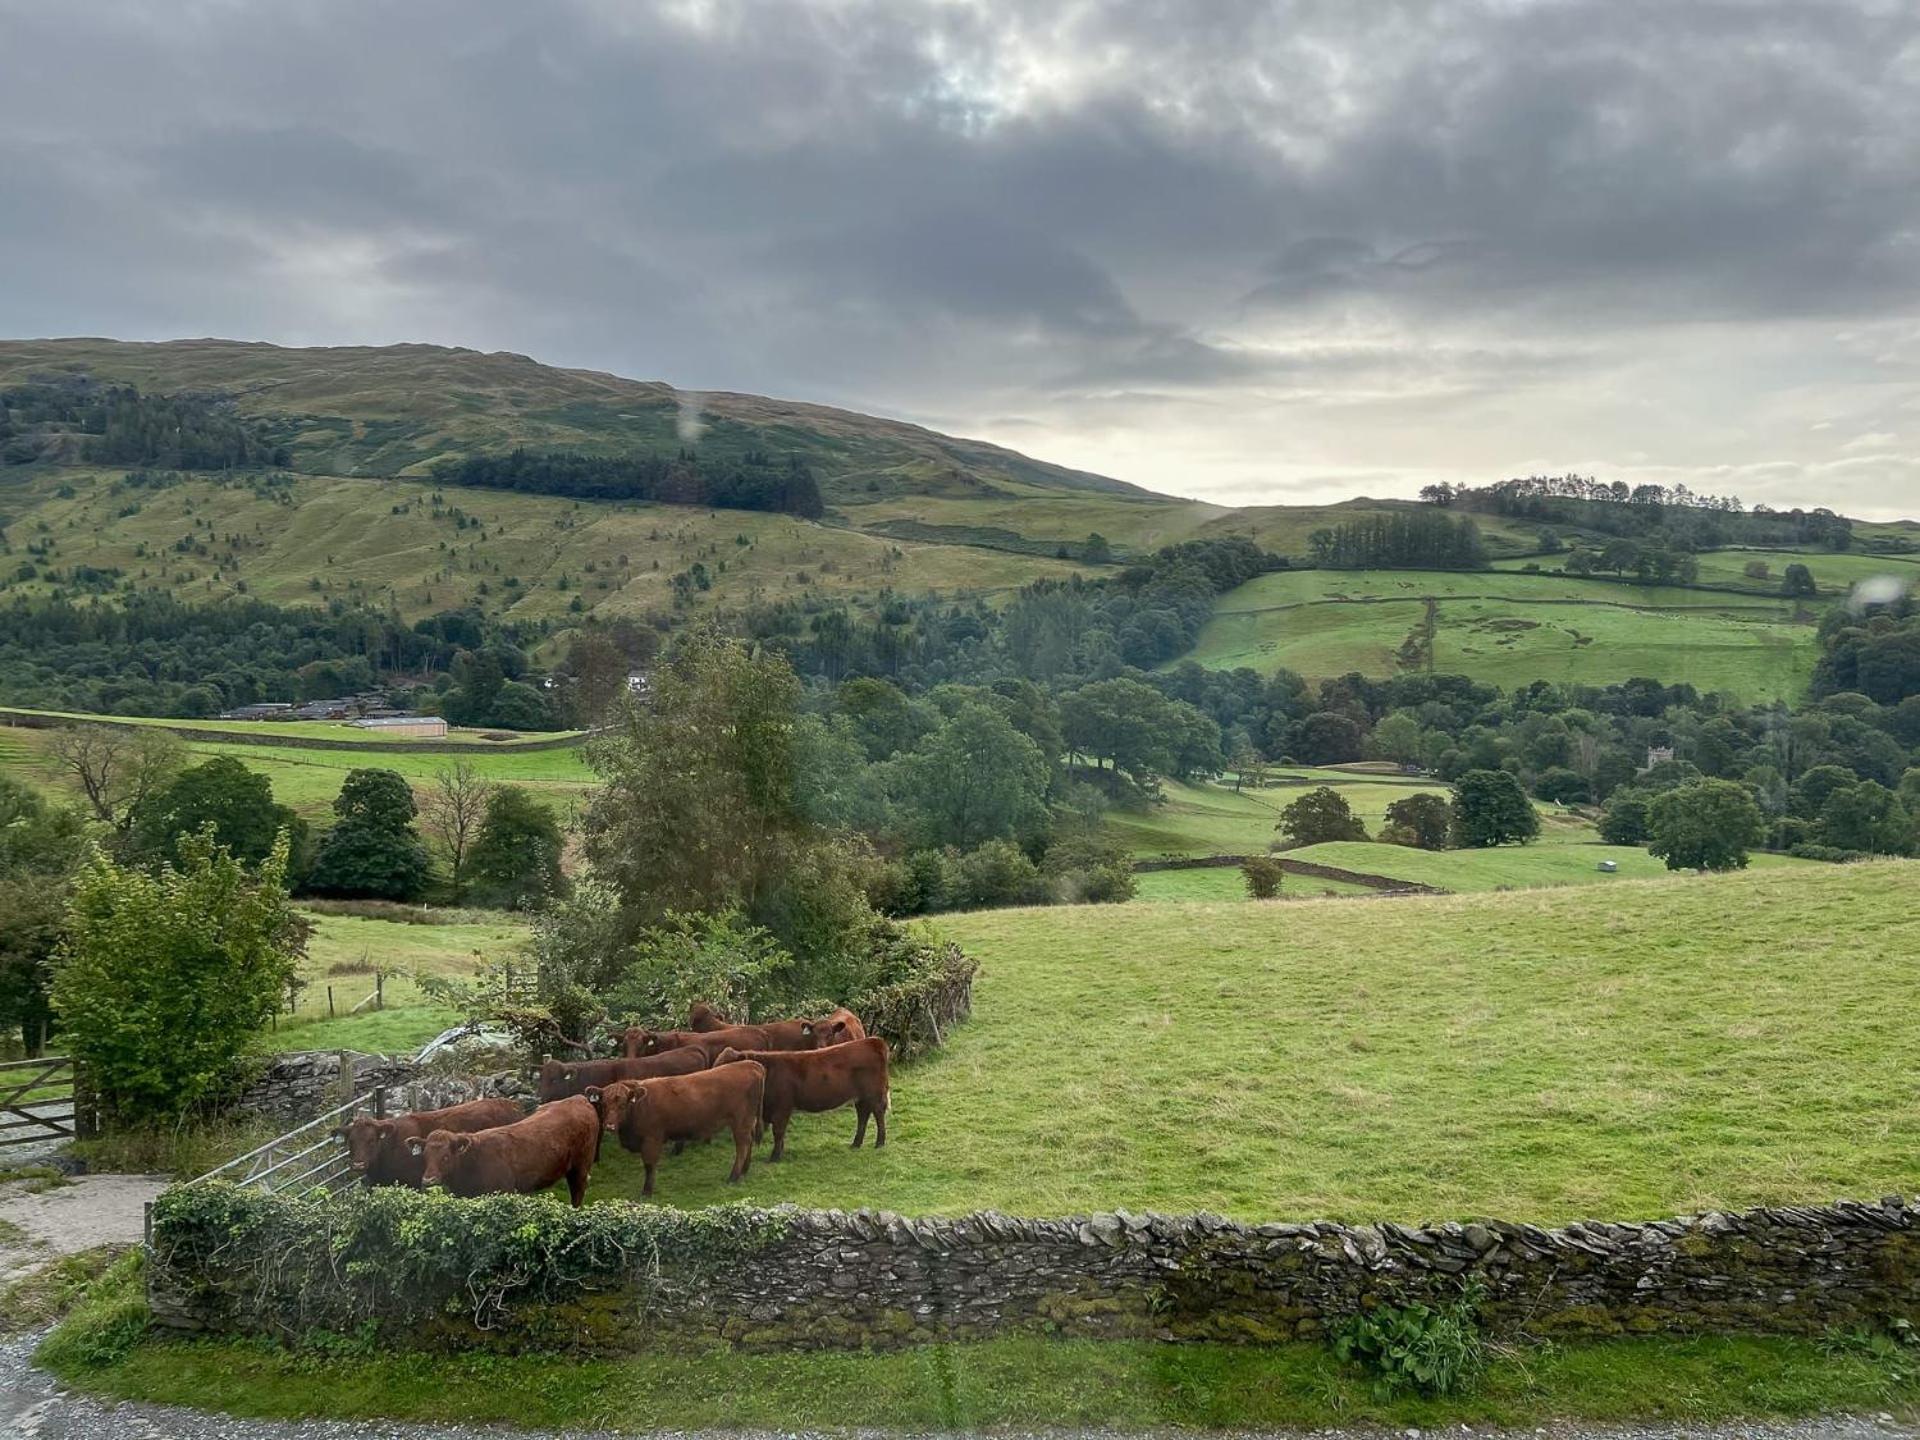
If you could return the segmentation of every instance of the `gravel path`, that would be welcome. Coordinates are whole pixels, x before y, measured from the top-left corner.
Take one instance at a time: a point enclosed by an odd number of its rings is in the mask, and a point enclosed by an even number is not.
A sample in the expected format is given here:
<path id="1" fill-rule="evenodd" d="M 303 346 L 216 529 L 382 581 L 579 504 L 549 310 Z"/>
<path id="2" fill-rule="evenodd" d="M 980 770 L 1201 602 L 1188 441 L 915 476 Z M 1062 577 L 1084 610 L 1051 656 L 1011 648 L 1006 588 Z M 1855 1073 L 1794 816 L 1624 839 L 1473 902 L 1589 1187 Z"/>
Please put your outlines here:
<path id="1" fill-rule="evenodd" d="M 442 1426 L 330 1421 L 253 1421 L 159 1405 L 105 1402 L 61 1391 L 50 1377 L 29 1365 L 38 1337 L 0 1342 L 0 1438 L 16 1440 L 474 1440 L 529 1434 L 487 1426 Z M 1320 1440 L 1452 1440 L 1719 1440 L 1892 1440 L 1920 1433 L 1879 1418 L 1709 1426 L 1658 1425 L 1594 1427 L 1563 1426 L 1521 1431 L 1467 1430 L 1463 1427 L 1442 1431 L 1297 1431 L 1289 1440 L 1310 1434 Z M 1003 1432 L 1006 1440 L 1124 1440 L 1116 1433 L 1095 1431 Z M 727 1440 L 785 1440 L 814 1432 L 727 1432 Z M 656 1431 L 661 1440 L 720 1440 L 720 1434 Z M 563 1440 L 616 1440 L 612 1433 L 568 1431 Z M 857 1440 L 900 1440 L 880 1432 L 856 1432 Z M 1255 1440 L 1249 1433 L 1235 1432 L 1221 1440 Z M 1178 1432 L 1178 1440 L 1194 1440 L 1194 1432 Z M 560 1432 L 533 1432 L 561 1440 Z M 1170 1431 L 1161 1440 L 1177 1440 Z"/>
<path id="2" fill-rule="evenodd" d="M 0 1187 L 0 1282 L 1 1284 L 55 1257 L 108 1244 L 132 1244 L 143 1239 L 144 1207 L 167 1183 L 165 1177 L 115 1174 L 94 1174 L 75 1177 L 50 1188 L 35 1190 L 33 1182 L 17 1182 Z M 25 1236 L 8 1241 L 16 1229 Z"/>

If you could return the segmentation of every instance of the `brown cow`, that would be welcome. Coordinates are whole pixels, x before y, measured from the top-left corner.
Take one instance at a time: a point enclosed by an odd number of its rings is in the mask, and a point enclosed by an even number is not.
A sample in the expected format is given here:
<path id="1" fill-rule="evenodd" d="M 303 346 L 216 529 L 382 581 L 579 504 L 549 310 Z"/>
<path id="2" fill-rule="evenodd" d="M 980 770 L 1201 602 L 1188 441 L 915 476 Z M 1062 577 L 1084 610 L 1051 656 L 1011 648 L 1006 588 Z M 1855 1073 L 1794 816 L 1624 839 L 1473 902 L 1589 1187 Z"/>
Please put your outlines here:
<path id="1" fill-rule="evenodd" d="M 572 1205 L 580 1208 L 598 1149 L 601 1125 L 598 1107 L 585 1096 L 574 1096 L 541 1107 L 518 1123 L 469 1135 L 439 1130 L 407 1142 L 408 1151 L 424 1157 L 424 1183 L 427 1188 L 443 1187 L 456 1196 L 469 1197 L 494 1193 L 535 1193 L 566 1177 Z"/>
<path id="2" fill-rule="evenodd" d="M 844 1007 L 839 1007 L 826 1017 L 812 1022 L 815 1048 L 822 1048 L 866 1037 L 867 1033 L 858 1016 Z"/>
<path id="3" fill-rule="evenodd" d="M 709 1031 L 683 1030 L 656 1031 L 639 1027 L 629 1028 L 623 1036 L 626 1056 L 647 1056 L 678 1048 L 698 1046 L 710 1057 L 729 1046 L 739 1049 L 794 1051 L 814 1048 L 812 1022 L 803 1018 L 757 1024 L 728 1026 Z"/>
<path id="4" fill-rule="evenodd" d="M 383 1118 L 365 1115 L 357 1116 L 331 1134 L 346 1143 L 351 1167 L 366 1186 L 401 1185 L 417 1189 L 422 1187 L 423 1162 L 407 1150 L 405 1142 L 441 1129 L 457 1133 L 470 1133 L 512 1124 L 523 1118 L 525 1113 L 516 1101 L 496 1098 L 471 1101 L 450 1107 Z"/>
<path id="5" fill-rule="evenodd" d="M 690 1009 L 686 1028 L 698 1032 L 707 1032 L 729 1027 L 733 1024 L 731 1020 L 707 1002 L 703 1000 L 694 1002 Z"/>
<path id="6" fill-rule="evenodd" d="M 653 1195 L 656 1169 L 666 1142 L 702 1141 L 730 1128 L 736 1151 L 728 1183 L 738 1183 L 749 1169 L 761 1119 L 766 1071 L 758 1064 L 734 1064 L 724 1069 L 650 1080 L 617 1082 L 600 1091 L 587 1091 L 587 1099 L 598 1099 L 606 1132 L 617 1134 L 623 1147 L 640 1154 L 645 1167 L 644 1198 Z"/>
<path id="7" fill-rule="evenodd" d="M 814 1113 L 834 1110 L 850 1103 L 856 1105 L 858 1119 L 852 1147 L 861 1147 L 870 1115 L 876 1121 L 876 1149 L 886 1143 L 886 1115 L 890 1100 L 887 1041 L 880 1037 L 868 1037 L 822 1049 L 802 1053 L 725 1050 L 716 1058 L 715 1071 L 743 1061 L 756 1062 L 766 1070 L 764 1117 L 773 1130 L 774 1144 L 770 1160 L 783 1158 L 786 1129 L 795 1111 Z"/>
<path id="8" fill-rule="evenodd" d="M 620 1081 L 683 1074 L 708 1068 L 710 1058 L 704 1048 L 695 1046 L 679 1048 L 636 1058 L 572 1061 L 548 1060 L 541 1065 L 538 1082 L 538 1097 L 542 1104 L 584 1092 L 589 1087 L 602 1087 Z"/>

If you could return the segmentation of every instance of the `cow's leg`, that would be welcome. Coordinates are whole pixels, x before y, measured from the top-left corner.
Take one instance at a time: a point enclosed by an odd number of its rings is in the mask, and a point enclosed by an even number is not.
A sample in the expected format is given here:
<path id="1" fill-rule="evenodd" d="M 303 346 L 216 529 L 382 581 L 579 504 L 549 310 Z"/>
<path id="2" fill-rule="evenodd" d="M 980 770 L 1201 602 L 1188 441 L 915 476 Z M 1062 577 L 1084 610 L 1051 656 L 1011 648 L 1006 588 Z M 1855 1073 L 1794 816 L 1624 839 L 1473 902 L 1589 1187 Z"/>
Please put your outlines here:
<path id="1" fill-rule="evenodd" d="M 856 1100 L 857 1124 L 856 1130 L 850 1148 L 861 1148 L 864 1142 L 870 1111 L 868 1103 L 864 1100 Z"/>
<path id="2" fill-rule="evenodd" d="M 791 1117 L 791 1112 L 775 1115 L 771 1121 L 774 1143 L 769 1159 L 774 1162 L 783 1160 L 786 1134 Z"/>
<path id="3" fill-rule="evenodd" d="M 593 1162 L 591 1156 L 576 1161 L 568 1171 L 567 1178 L 572 1208 L 582 1208 Z"/>
<path id="4" fill-rule="evenodd" d="M 735 1154 L 733 1166 L 728 1178 L 728 1183 L 739 1183 L 751 1164 L 753 1145 L 752 1127 L 744 1123 L 737 1123 L 732 1127 L 735 1147 Z"/>
<path id="5" fill-rule="evenodd" d="M 875 1149 L 883 1147 L 886 1142 L 886 1117 L 890 1102 L 890 1091 L 883 1091 L 873 1109 L 876 1130 Z"/>
<path id="6" fill-rule="evenodd" d="M 642 1196 L 649 1198 L 654 1194 L 655 1175 L 663 1147 L 663 1141 L 658 1136 L 648 1136 L 642 1144 L 641 1154 L 645 1170 L 645 1179 Z"/>

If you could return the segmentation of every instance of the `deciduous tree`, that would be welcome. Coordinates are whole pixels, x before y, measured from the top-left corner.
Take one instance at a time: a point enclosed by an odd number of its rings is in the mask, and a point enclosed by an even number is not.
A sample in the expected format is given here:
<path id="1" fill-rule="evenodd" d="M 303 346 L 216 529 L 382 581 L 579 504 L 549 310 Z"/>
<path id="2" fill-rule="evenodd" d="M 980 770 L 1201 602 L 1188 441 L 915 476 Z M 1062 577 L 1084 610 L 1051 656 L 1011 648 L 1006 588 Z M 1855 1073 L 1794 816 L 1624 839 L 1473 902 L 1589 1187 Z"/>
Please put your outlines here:
<path id="1" fill-rule="evenodd" d="M 1480 769 L 1468 771 L 1458 779 L 1452 806 L 1454 839 L 1462 848 L 1481 848 L 1516 842 L 1524 843 L 1539 835 L 1540 821 L 1518 780 L 1507 771 Z"/>
<path id="2" fill-rule="evenodd" d="M 1746 867 L 1750 850 L 1764 841 L 1765 827 L 1761 811 L 1745 787 L 1732 781 L 1704 779 L 1671 789 L 1655 797 L 1649 806 L 1650 853 L 1664 859 L 1669 870 L 1692 869 L 1721 871 Z"/>

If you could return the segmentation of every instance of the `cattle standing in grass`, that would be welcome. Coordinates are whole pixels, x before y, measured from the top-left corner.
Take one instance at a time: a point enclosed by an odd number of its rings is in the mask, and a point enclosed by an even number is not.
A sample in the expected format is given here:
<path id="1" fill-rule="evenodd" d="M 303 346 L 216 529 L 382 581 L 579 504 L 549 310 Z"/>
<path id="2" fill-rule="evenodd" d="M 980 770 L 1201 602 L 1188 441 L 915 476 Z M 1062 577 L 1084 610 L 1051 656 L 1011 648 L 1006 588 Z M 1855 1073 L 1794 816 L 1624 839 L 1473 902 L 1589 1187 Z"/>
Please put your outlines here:
<path id="1" fill-rule="evenodd" d="M 842 1006 L 826 1017 L 812 1022 L 815 1048 L 823 1048 L 867 1037 L 867 1033 L 858 1016 Z"/>
<path id="2" fill-rule="evenodd" d="M 535 1193 L 566 1178 L 573 1207 L 581 1207 L 598 1146 L 602 1126 L 598 1107 L 585 1096 L 575 1096 L 546 1105 L 514 1124 L 473 1134 L 458 1134 L 442 1130 L 409 1141 L 406 1148 L 424 1159 L 423 1183 L 429 1188 L 442 1187 L 456 1196 L 469 1197 L 494 1193 Z"/>
<path id="3" fill-rule="evenodd" d="M 869 1116 L 876 1122 L 876 1149 L 886 1142 L 886 1115 L 889 1104 L 889 1049 L 882 1037 L 870 1037 L 804 1053 L 726 1050 L 716 1057 L 714 1074 L 732 1064 L 751 1060 L 766 1070 L 764 1117 L 773 1130 L 774 1144 L 770 1160 L 783 1158 L 786 1129 L 795 1111 L 814 1113 L 833 1110 L 852 1103 L 857 1109 L 857 1128 L 851 1145 L 856 1149 L 863 1144 Z"/>
<path id="4" fill-rule="evenodd" d="M 762 1024 L 728 1026 L 708 1031 L 688 1030 L 655 1031 L 639 1027 L 628 1029 L 623 1036 L 625 1052 L 628 1057 L 655 1055 L 672 1049 L 696 1046 L 704 1050 L 710 1058 L 729 1046 L 738 1049 L 792 1051 L 811 1049 L 814 1045 L 812 1022 L 803 1018 Z"/>
<path id="5" fill-rule="evenodd" d="M 620 1081 L 684 1074 L 708 1068 L 710 1057 L 701 1046 L 677 1048 L 638 1058 L 572 1061 L 546 1060 L 541 1066 L 538 1079 L 538 1099 L 545 1103 L 582 1093 L 589 1087 L 602 1087 Z"/>
<path id="6" fill-rule="evenodd" d="M 505 1099 L 484 1099 L 436 1110 L 414 1112 L 387 1118 L 360 1115 L 331 1133 L 346 1144 L 351 1167 L 366 1186 L 401 1185 L 419 1189 L 423 1182 L 423 1161 L 408 1150 L 406 1143 L 411 1138 L 423 1138 L 437 1129 L 458 1133 L 469 1133 L 514 1124 L 526 1114 L 518 1103 Z"/>
<path id="7" fill-rule="evenodd" d="M 761 1120 L 766 1072 L 759 1064 L 733 1064 L 722 1070 L 710 1070 L 684 1076 L 612 1083 L 602 1091 L 587 1091 L 587 1099 L 598 1099 L 605 1131 L 616 1134 L 624 1148 L 639 1153 L 645 1167 L 644 1197 L 654 1193 L 655 1173 L 665 1144 L 705 1140 L 727 1129 L 733 1134 L 735 1153 L 728 1183 L 737 1183 L 747 1173 Z"/>

